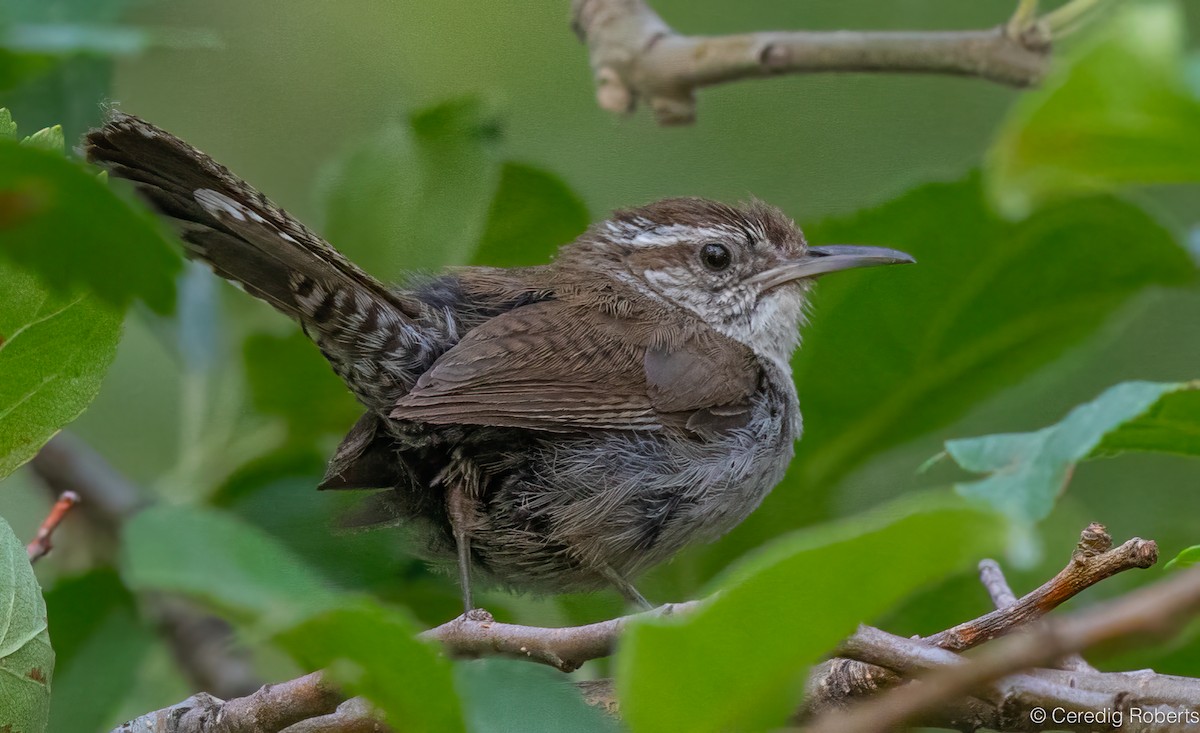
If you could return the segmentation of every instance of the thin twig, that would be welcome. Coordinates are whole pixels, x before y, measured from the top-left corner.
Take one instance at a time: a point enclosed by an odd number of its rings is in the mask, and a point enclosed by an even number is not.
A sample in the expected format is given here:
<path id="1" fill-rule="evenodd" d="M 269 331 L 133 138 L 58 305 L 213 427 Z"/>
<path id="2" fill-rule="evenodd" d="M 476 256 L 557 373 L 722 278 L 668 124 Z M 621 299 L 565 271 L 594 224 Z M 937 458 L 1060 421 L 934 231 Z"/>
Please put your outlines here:
<path id="1" fill-rule="evenodd" d="M 79 504 L 81 498 L 73 491 L 63 491 L 58 498 L 39 528 L 34 538 L 27 546 L 27 554 L 30 564 L 35 562 L 50 552 L 52 548 L 51 540 L 54 532 L 72 508 Z"/>
<path id="2" fill-rule="evenodd" d="M 1015 603 L 927 638 L 925 642 L 954 651 L 963 651 L 1000 636 L 1043 616 L 1083 590 L 1115 574 L 1134 568 L 1149 568 L 1157 562 L 1158 552 L 1156 542 L 1134 538 L 1115 548 L 1103 525 L 1091 524 L 1081 535 L 1081 539 L 1068 565 L 1053 578 Z"/>
<path id="3" fill-rule="evenodd" d="M 586 661 L 610 655 L 622 631 L 635 619 L 686 613 L 698 608 L 703 600 L 665 605 L 653 610 L 578 627 L 545 628 L 495 622 L 491 615 L 479 608 L 420 634 L 422 638 L 440 642 L 453 656 L 470 657 L 501 655 L 527 659 L 549 665 L 567 673 L 577 669 Z"/>
<path id="4" fill-rule="evenodd" d="M 687 124 L 695 118 L 695 89 L 738 80 L 783 74 L 840 71 L 929 73 L 971 76 L 1020 88 L 1038 83 L 1048 68 L 1051 41 L 1044 24 L 1029 16 L 1037 4 L 1022 0 L 1010 22 L 990 29 L 954 31 L 819 31 L 767 32 L 720 36 L 687 36 L 675 32 L 644 0 L 573 0 L 573 27 L 588 46 L 600 107 L 623 114 L 633 110 L 640 99 L 650 104 L 661 124 Z"/>
<path id="5" fill-rule="evenodd" d="M 999 609 L 1008 608 L 1016 605 L 1019 601 L 1009 586 L 1002 570 L 996 560 L 986 559 L 979 563 L 979 573 L 981 582 L 988 591 L 994 605 Z M 1076 671 L 1098 671 L 1084 660 L 1080 654 L 1073 654 L 1063 659 L 1061 668 Z"/>

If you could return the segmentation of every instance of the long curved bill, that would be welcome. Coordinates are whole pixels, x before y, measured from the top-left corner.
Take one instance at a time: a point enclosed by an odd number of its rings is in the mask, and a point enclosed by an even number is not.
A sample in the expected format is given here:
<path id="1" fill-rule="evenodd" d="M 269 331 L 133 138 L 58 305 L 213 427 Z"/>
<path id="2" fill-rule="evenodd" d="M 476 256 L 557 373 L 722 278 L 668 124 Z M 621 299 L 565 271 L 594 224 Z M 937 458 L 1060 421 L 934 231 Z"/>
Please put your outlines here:
<path id="1" fill-rule="evenodd" d="M 901 251 L 879 247 L 852 245 L 827 245 L 809 248 L 803 257 L 762 273 L 753 279 L 764 291 L 796 280 L 815 277 L 838 271 L 874 266 L 916 263 L 915 259 L 910 255 Z"/>

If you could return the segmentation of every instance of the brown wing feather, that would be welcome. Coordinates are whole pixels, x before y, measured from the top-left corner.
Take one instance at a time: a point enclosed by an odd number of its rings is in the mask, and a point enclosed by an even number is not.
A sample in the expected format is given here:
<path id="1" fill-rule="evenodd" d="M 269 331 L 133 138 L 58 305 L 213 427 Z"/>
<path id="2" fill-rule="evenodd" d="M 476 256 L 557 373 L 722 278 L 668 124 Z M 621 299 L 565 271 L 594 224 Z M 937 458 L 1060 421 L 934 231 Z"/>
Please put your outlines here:
<path id="1" fill-rule="evenodd" d="M 682 427 L 699 412 L 717 408 L 725 420 L 748 409 L 749 399 L 758 383 L 757 363 L 748 349 L 707 329 L 671 345 L 651 345 L 653 329 L 621 324 L 592 309 L 559 301 L 548 301 L 517 309 L 493 319 L 471 332 L 436 363 L 398 403 L 390 417 L 439 424 L 465 424 L 518 427 L 554 431 L 585 429 L 660 430 L 667 426 Z"/>

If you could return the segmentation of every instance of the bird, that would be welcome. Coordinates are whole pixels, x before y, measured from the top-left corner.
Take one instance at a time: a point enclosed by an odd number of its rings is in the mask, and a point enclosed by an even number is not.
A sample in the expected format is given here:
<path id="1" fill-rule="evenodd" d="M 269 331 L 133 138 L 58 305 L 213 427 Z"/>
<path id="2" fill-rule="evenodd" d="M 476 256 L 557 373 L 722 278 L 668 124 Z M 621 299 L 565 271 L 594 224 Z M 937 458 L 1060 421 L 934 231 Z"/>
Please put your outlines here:
<path id="1" fill-rule="evenodd" d="M 458 267 L 389 287 L 362 270 L 326 241 L 210 157 L 138 116 L 113 111 L 104 125 L 85 134 L 86 158 L 131 185 L 152 209 L 175 225 L 186 254 L 297 322 L 365 409 L 330 459 L 321 490 L 368 490 L 359 523 L 404 524 L 418 556 L 457 571 L 464 609 L 473 609 L 473 582 L 533 593 L 559 593 L 612 587 L 633 604 L 651 606 L 632 581 L 689 544 L 714 541 L 744 520 L 782 479 L 802 433 L 802 417 L 790 366 L 817 277 L 852 268 L 915 262 L 900 250 L 856 245 L 810 245 L 794 222 L 779 209 L 757 200 L 735 205 L 694 197 L 676 197 L 617 211 L 562 247 L 547 264 L 523 267 Z"/>

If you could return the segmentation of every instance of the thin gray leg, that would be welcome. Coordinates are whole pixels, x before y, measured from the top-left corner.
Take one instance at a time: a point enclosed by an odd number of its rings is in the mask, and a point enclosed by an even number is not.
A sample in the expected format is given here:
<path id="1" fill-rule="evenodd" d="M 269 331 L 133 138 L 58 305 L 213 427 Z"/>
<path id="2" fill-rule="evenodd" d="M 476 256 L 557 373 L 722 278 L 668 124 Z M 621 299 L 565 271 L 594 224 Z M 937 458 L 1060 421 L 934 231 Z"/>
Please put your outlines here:
<path id="1" fill-rule="evenodd" d="M 460 588 L 464 606 L 464 613 L 474 609 L 471 590 L 470 573 L 471 558 L 470 539 L 467 528 L 472 525 L 469 519 L 471 515 L 470 500 L 466 495 L 460 483 L 455 482 L 448 486 L 447 497 L 447 511 L 456 545 Z"/>
<path id="2" fill-rule="evenodd" d="M 654 608 L 645 597 L 627 580 L 608 565 L 602 565 L 600 572 L 608 581 L 612 583 L 622 596 L 632 603 L 639 606 L 646 611 Z"/>

